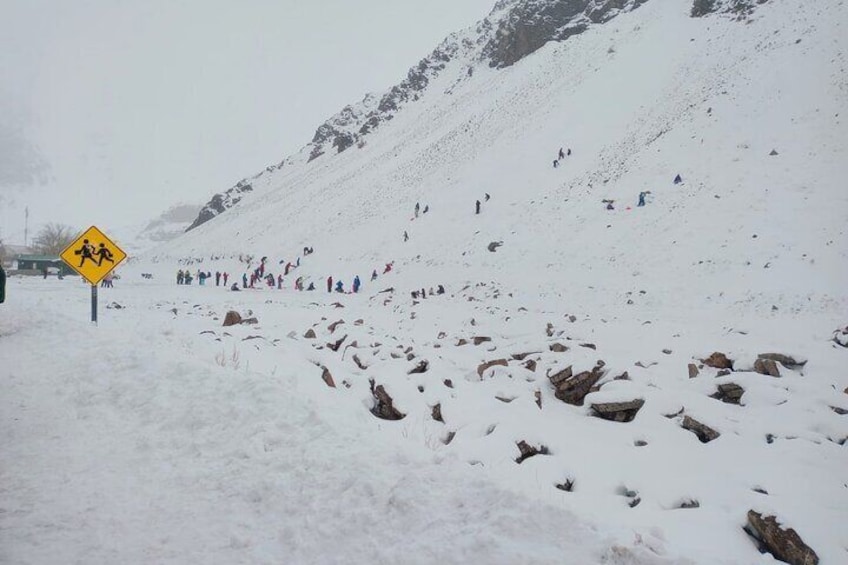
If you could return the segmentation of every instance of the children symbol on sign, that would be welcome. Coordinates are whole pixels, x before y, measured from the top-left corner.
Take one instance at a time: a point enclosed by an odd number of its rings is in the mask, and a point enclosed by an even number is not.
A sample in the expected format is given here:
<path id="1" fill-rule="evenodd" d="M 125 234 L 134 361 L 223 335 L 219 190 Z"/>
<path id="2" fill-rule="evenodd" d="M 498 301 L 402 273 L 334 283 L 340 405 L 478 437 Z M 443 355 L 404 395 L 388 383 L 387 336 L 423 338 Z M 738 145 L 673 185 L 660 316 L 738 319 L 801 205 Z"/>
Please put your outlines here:
<path id="1" fill-rule="evenodd" d="M 86 259 L 91 260 L 93 264 L 95 261 L 94 255 L 95 253 L 95 247 L 90 243 L 88 239 L 84 239 L 83 244 L 81 248 L 74 251 L 74 254 L 81 256 L 79 267 L 83 266 Z"/>
<path id="2" fill-rule="evenodd" d="M 106 247 L 104 243 L 100 243 L 97 252 L 99 258 L 98 262 L 98 266 L 101 266 L 104 260 L 108 261 L 114 264 L 113 256 L 110 250 Z"/>

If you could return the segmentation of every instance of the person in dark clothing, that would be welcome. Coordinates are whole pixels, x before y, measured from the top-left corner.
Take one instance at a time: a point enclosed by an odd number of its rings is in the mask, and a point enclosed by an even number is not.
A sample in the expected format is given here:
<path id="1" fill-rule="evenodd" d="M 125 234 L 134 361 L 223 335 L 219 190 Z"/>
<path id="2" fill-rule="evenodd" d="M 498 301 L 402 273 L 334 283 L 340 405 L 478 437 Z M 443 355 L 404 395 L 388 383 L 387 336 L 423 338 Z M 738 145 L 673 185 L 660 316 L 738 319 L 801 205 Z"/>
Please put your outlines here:
<path id="1" fill-rule="evenodd" d="M 242 279 L 242 286 L 243 288 L 247 288 L 248 286 L 248 282 L 247 275 L 248 274 L 244 273 Z"/>
<path id="2" fill-rule="evenodd" d="M 409 236 L 407 231 L 404 231 L 403 235 L 403 239 L 405 243 L 406 242 L 409 240 Z"/>
<path id="3" fill-rule="evenodd" d="M 422 213 L 424 214 L 428 213 L 429 209 L 429 205 L 425 205 L 425 206 Z"/>
<path id="4" fill-rule="evenodd" d="M 414 211 L 414 215 L 416 219 L 417 218 L 419 217 L 420 207 L 420 203 L 416 203 Z"/>
<path id="5" fill-rule="evenodd" d="M 0 265 L 0 303 L 4 303 L 5 301 L 6 275 L 6 273 L 1 264 Z"/>
<path id="6" fill-rule="evenodd" d="M 241 289 L 239 288 L 237 283 L 235 283 L 231 286 L 230 290 L 233 291 L 241 291 Z"/>
<path id="7" fill-rule="evenodd" d="M 42 271 L 43 279 L 46 279 L 48 276 L 49 272 L 47 267 L 46 266 L 42 268 Z"/>
<path id="8" fill-rule="evenodd" d="M 314 291 L 315 289 L 315 287 L 314 282 L 310 282 L 310 283 L 306 290 L 309 291 Z"/>
<path id="9" fill-rule="evenodd" d="M 359 289 L 360 289 L 361 283 L 360 279 L 358 275 L 356 275 L 353 281 L 353 291 L 354 293 L 358 293 Z"/>
<path id="10" fill-rule="evenodd" d="M 337 281 L 336 284 L 335 291 L 339 293 L 344 293 L 343 282 L 341 281 Z"/>
<path id="11" fill-rule="evenodd" d="M 374 281 L 378 278 L 378 274 L 376 269 L 372 271 L 371 279 L 372 283 Z"/>
<path id="12" fill-rule="evenodd" d="M 553 168 L 558 168 L 559 164 L 559 161 L 555 159 L 553 162 Z"/>
<path id="13" fill-rule="evenodd" d="M 418 291 L 412 291 L 411 293 L 411 297 L 414 299 L 418 299 L 419 293 Z"/>
<path id="14" fill-rule="evenodd" d="M 439 284 L 437 287 L 436 295 L 441 295 L 445 294 L 445 289 L 443 285 Z"/>
<path id="15" fill-rule="evenodd" d="M 682 178 L 680 174 L 677 174 L 673 182 L 676 185 L 680 184 L 683 182 Z"/>
<path id="16" fill-rule="evenodd" d="M 491 198 L 489 193 L 485 193 L 484 199 L 487 203 L 490 199 Z"/>
<path id="17" fill-rule="evenodd" d="M 223 276 L 223 284 L 226 288 L 227 285 L 228 277 L 229 276 L 227 272 L 224 272 L 222 276 Z"/>
<path id="18" fill-rule="evenodd" d="M 180 269 L 177 274 L 177 283 L 178 285 L 182 285 L 184 281 L 184 274 L 182 270 Z"/>
<path id="19" fill-rule="evenodd" d="M 422 288 L 420 292 L 420 294 L 422 298 L 426 298 L 426 296 L 427 296 L 424 288 Z"/>
<path id="20" fill-rule="evenodd" d="M 475 207 L 475 214 L 479 215 L 481 211 L 481 202 L 478 200 L 476 200 Z"/>
<path id="21" fill-rule="evenodd" d="M 332 292 L 333 286 L 333 280 L 332 276 L 329 276 L 327 279 L 327 292 L 330 293 Z"/>
<path id="22" fill-rule="evenodd" d="M 558 154 L 558 159 L 560 159 L 560 160 L 565 158 L 565 154 L 563 148 L 560 148 Z"/>
<path id="23" fill-rule="evenodd" d="M 277 289 L 280 290 L 282 289 L 283 277 L 282 275 L 278 274 L 277 279 Z"/>
<path id="24" fill-rule="evenodd" d="M 572 151 L 571 148 L 568 148 L 567 151 L 567 156 L 571 156 L 572 155 Z"/>
<path id="25" fill-rule="evenodd" d="M 645 199 L 647 192 L 644 192 L 644 191 L 639 193 L 638 202 L 637 207 L 642 207 L 646 205 Z"/>
<path id="26" fill-rule="evenodd" d="M 221 278 L 221 273 L 220 271 L 216 271 L 215 274 L 215 281 L 216 287 L 220 286 Z"/>

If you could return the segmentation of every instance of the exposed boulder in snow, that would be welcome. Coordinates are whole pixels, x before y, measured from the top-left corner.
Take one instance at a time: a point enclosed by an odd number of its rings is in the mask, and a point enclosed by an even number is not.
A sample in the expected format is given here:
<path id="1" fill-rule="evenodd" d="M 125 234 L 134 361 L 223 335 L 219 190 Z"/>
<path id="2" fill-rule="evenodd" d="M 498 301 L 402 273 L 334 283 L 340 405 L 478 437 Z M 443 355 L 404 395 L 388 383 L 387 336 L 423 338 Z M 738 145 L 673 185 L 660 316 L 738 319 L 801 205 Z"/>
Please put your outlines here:
<path id="1" fill-rule="evenodd" d="M 708 366 L 719 369 L 733 369 L 733 362 L 723 353 L 719 352 L 715 352 L 707 358 L 702 360 L 703 363 Z"/>
<path id="2" fill-rule="evenodd" d="M 559 343 L 554 343 L 549 346 L 550 351 L 557 353 L 562 353 L 568 351 L 568 347 L 563 344 Z"/>
<path id="3" fill-rule="evenodd" d="M 441 402 L 432 407 L 431 414 L 433 420 L 444 423 L 441 411 Z"/>
<path id="4" fill-rule="evenodd" d="M 790 356 L 778 353 L 762 353 L 758 355 L 758 359 L 775 361 L 790 369 L 798 369 L 803 367 L 808 362 L 805 360 L 797 360 Z"/>
<path id="5" fill-rule="evenodd" d="M 362 370 L 367 370 L 368 366 L 364 364 L 358 356 L 358 355 L 354 354 L 352 358 L 357 367 Z"/>
<path id="6" fill-rule="evenodd" d="M 426 360 L 421 360 L 417 365 L 408 371 L 408 374 L 419 374 L 427 372 L 429 368 L 429 362 Z"/>
<path id="7" fill-rule="evenodd" d="M 720 436 L 719 432 L 700 422 L 688 416 L 684 416 L 681 426 L 685 429 L 694 433 L 702 443 L 709 443 Z"/>
<path id="8" fill-rule="evenodd" d="M 644 399 L 634 399 L 634 401 L 592 404 L 591 407 L 596 416 L 608 420 L 618 422 L 629 422 L 633 420 L 641 408 L 644 404 Z"/>
<path id="9" fill-rule="evenodd" d="M 836 330 L 833 335 L 833 342 L 842 347 L 848 348 L 848 325 L 846 327 Z"/>
<path id="10" fill-rule="evenodd" d="M 733 404 L 740 404 L 740 401 L 745 391 L 742 387 L 734 383 L 718 384 L 718 391 L 710 396 L 723 402 Z"/>
<path id="11" fill-rule="evenodd" d="M 481 379 L 482 379 L 485 372 L 492 367 L 497 366 L 508 366 L 508 361 L 505 359 L 499 359 L 480 364 L 477 369 L 477 372 Z"/>
<path id="12" fill-rule="evenodd" d="M 819 564 L 819 558 L 815 551 L 806 544 L 792 528 L 782 529 L 774 516 L 765 516 L 751 509 L 747 514 L 748 523 L 744 530 L 761 544 L 765 550 L 772 554 L 776 559 L 792 565 L 815 565 Z"/>
<path id="13" fill-rule="evenodd" d="M 488 244 L 487 248 L 489 252 L 496 252 L 497 249 L 503 245 L 503 241 L 493 241 Z"/>
<path id="14" fill-rule="evenodd" d="M 225 317 L 223 324 L 224 327 L 227 327 L 240 324 L 242 321 L 242 317 L 238 312 L 234 311 L 228 311 Z"/>
<path id="15" fill-rule="evenodd" d="M 310 329 L 306 331 L 303 337 L 306 339 L 314 339 L 317 337 L 315 332 L 314 330 L 310 328 Z"/>
<path id="16" fill-rule="evenodd" d="M 328 348 L 335 352 L 337 352 L 340 348 L 344 341 L 347 339 L 348 335 L 346 334 L 335 342 L 326 344 Z"/>
<path id="17" fill-rule="evenodd" d="M 371 391 L 375 401 L 374 405 L 371 410 L 372 414 L 379 418 L 386 420 L 394 421 L 403 419 L 406 415 L 397 410 L 393 405 L 393 399 L 385 390 L 382 384 L 375 386 L 375 380 L 370 380 Z"/>
<path id="18" fill-rule="evenodd" d="M 688 365 L 688 374 L 690 379 L 695 378 L 699 375 L 699 371 L 697 366 L 695 364 L 691 363 L 689 364 Z"/>
<path id="19" fill-rule="evenodd" d="M 480 345 L 487 342 L 491 342 L 493 340 L 489 337 L 485 336 L 478 336 L 472 338 L 472 341 L 475 346 Z"/>
<path id="20" fill-rule="evenodd" d="M 555 397 L 567 403 L 578 406 L 582 406 L 586 395 L 588 394 L 604 374 L 603 368 L 603 364 L 599 362 L 591 371 L 585 371 L 571 377 L 572 368 L 570 366 L 564 370 L 557 373 L 549 377 L 555 388 Z"/>
<path id="21" fill-rule="evenodd" d="M 760 358 L 755 361 L 754 365 L 754 369 L 757 373 L 774 377 L 782 377 L 777 366 L 776 362 L 770 359 L 762 359 Z"/>
<path id="22" fill-rule="evenodd" d="M 543 454 L 541 455 L 546 455 L 550 452 L 546 446 L 542 445 L 538 448 L 529 444 L 525 441 L 522 440 L 516 444 L 520 451 L 520 456 L 515 461 L 520 464 L 527 459 L 536 455 Z"/>
<path id="23" fill-rule="evenodd" d="M 328 329 L 331 334 L 335 332 L 336 328 L 340 325 L 345 323 L 343 319 L 341 319 L 337 321 L 332 323 L 328 326 Z"/>
<path id="24" fill-rule="evenodd" d="M 326 366 L 322 366 L 322 379 L 328 387 L 332 388 L 336 388 L 334 380 L 329 370 Z"/>

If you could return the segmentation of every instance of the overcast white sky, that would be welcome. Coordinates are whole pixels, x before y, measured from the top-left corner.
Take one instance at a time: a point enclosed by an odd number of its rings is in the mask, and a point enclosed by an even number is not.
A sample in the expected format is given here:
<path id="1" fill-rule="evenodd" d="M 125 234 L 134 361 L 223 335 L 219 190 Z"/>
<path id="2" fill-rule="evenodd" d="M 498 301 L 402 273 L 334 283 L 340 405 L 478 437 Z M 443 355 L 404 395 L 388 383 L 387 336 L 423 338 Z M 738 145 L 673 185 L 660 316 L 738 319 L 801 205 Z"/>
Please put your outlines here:
<path id="1" fill-rule="evenodd" d="M 23 241 L 23 207 L 29 205 L 31 228 L 53 220 L 85 228 L 90 224 L 120 226 L 147 221 L 177 202 L 204 202 L 213 194 L 299 149 L 327 117 L 371 91 L 381 91 L 402 79 L 407 70 L 451 32 L 469 26 L 487 14 L 495 0 L 73 0 L 0 0 L 0 234 L 9 244 Z M 21 181 L 39 167 L 38 151 L 49 166 L 46 185 L 22 190 Z"/>

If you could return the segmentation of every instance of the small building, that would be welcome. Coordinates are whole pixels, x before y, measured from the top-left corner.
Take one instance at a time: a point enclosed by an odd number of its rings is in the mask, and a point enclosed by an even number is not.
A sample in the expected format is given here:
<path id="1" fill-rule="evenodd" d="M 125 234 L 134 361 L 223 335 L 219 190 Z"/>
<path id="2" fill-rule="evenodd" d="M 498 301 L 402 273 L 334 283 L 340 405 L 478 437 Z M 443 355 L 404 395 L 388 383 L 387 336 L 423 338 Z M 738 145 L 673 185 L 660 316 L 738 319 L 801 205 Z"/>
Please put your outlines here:
<path id="1" fill-rule="evenodd" d="M 15 270 L 24 272 L 28 271 L 34 274 L 43 274 L 45 267 L 50 274 L 60 274 L 63 276 L 73 274 L 73 270 L 69 267 L 58 256 L 44 255 L 18 255 L 15 259 L 17 264 Z"/>

